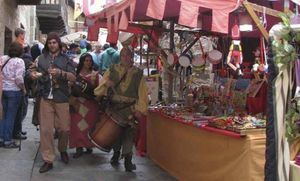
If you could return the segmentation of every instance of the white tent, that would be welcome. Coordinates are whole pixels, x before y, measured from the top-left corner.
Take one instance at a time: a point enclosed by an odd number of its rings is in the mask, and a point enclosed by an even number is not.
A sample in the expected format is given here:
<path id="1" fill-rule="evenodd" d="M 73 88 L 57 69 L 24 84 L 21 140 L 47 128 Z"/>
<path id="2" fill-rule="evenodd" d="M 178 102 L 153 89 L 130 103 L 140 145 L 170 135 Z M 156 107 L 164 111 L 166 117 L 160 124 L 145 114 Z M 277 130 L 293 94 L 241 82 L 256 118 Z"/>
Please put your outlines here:
<path id="1" fill-rule="evenodd" d="M 87 36 L 87 32 L 81 31 L 73 33 L 72 33 L 61 37 L 61 41 L 65 43 L 72 43 L 77 42 L 81 39 L 83 35 Z"/>

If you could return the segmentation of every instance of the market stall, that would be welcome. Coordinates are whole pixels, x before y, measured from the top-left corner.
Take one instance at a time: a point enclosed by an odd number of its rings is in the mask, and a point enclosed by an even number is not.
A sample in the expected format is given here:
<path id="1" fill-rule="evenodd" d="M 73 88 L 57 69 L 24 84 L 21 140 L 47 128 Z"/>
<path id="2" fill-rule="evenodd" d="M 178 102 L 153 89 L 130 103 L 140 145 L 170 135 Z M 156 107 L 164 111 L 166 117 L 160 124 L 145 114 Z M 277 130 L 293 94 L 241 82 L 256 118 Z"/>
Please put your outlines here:
<path id="1" fill-rule="evenodd" d="M 245 181 L 256 180 L 264 180 L 264 169 L 265 135 L 264 130 L 257 131 L 244 136 L 228 131 L 223 131 L 213 128 L 199 128 L 192 125 L 181 123 L 171 118 L 165 117 L 157 112 L 151 112 L 147 124 L 147 149 L 149 157 L 175 177 L 180 180 L 226 180 L 230 181 L 235 180 L 241 180 Z"/>
<path id="2" fill-rule="evenodd" d="M 148 44 L 157 55 L 163 65 L 161 74 L 165 103 L 154 104 L 150 109 L 147 124 L 147 148 L 148 156 L 178 179 L 193 180 L 263 180 L 265 176 L 265 153 L 266 137 L 265 133 L 266 121 L 267 85 L 271 86 L 268 80 L 268 65 L 266 53 L 266 46 L 268 39 L 267 30 L 278 20 L 266 15 L 278 17 L 280 12 L 272 9 L 281 9 L 283 2 L 249 1 L 228 0 L 226 4 L 222 0 L 210 1 L 178 0 L 174 1 L 166 0 L 150 0 L 146 2 L 139 0 L 124 0 L 97 13 L 87 16 L 87 21 L 91 35 L 98 34 L 92 32 L 102 27 L 108 28 L 109 35 L 108 40 L 112 41 L 118 39 L 118 31 L 128 31 L 148 37 Z M 245 15 L 255 21 L 255 30 L 248 32 L 239 32 L 237 21 L 243 20 L 236 18 Z M 269 154 L 266 173 L 272 173 L 274 166 L 269 162 L 271 158 Z M 165 49 L 160 42 L 164 42 L 164 33 L 168 34 L 168 45 Z M 134 22 L 155 20 L 152 25 L 142 25 Z M 189 29 L 177 29 L 175 23 L 189 27 Z M 210 42 L 213 48 L 209 48 L 205 45 L 205 41 Z M 198 53 L 193 52 L 193 47 L 197 47 Z M 166 27 L 162 21 L 169 21 Z M 248 37 L 257 39 L 249 41 Z M 265 178 L 273 178 L 267 174 Z"/>

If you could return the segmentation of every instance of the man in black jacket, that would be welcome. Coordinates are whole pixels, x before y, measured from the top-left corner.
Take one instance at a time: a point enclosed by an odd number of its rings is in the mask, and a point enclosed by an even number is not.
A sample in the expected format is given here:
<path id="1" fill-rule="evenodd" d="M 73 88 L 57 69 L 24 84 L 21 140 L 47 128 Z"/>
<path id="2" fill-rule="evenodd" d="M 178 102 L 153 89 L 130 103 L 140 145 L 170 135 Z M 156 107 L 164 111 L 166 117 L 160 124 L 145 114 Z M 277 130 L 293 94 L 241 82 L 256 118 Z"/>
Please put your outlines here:
<path id="1" fill-rule="evenodd" d="M 38 80 L 38 92 L 40 99 L 39 111 L 40 119 L 40 132 L 41 152 L 44 163 L 38 172 L 42 173 L 46 172 L 53 168 L 53 163 L 55 159 L 54 138 L 54 127 L 58 132 L 58 149 L 60 152 L 62 161 L 67 164 L 69 160 L 67 152 L 68 141 L 70 125 L 70 121 L 69 104 L 68 100 L 69 96 L 69 86 L 68 81 L 75 81 L 75 69 L 72 65 L 67 56 L 61 53 L 62 44 L 58 34 L 53 32 L 48 34 L 44 50 L 44 53 L 37 58 L 36 63 L 37 71 L 31 72 L 31 77 Z"/>

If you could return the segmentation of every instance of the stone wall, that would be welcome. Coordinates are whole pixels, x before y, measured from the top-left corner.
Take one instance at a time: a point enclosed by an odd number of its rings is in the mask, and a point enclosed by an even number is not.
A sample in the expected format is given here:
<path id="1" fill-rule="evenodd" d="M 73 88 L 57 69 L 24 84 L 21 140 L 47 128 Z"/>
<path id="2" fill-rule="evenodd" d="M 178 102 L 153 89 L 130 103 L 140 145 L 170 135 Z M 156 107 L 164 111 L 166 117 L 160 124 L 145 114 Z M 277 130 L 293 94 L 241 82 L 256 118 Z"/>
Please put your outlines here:
<path id="1" fill-rule="evenodd" d="M 82 15 L 75 19 L 74 18 L 74 8 L 70 6 L 68 6 L 68 20 L 69 34 L 74 33 L 78 31 L 87 31 L 87 27 L 85 27 L 83 23 L 84 23 L 85 19 Z"/>
<path id="2" fill-rule="evenodd" d="M 26 32 L 26 41 L 29 45 L 35 38 L 36 17 L 35 14 L 35 6 L 17 6 L 15 0 L 0 0 L 0 5 L 1 3 L 0 10 L 0 55 L 4 55 L 5 39 L 5 28 L 7 28 L 12 31 L 12 40 L 14 40 L 14 31 L 17 27 L 21 27 L 21 25 L 25 28 Z"/>

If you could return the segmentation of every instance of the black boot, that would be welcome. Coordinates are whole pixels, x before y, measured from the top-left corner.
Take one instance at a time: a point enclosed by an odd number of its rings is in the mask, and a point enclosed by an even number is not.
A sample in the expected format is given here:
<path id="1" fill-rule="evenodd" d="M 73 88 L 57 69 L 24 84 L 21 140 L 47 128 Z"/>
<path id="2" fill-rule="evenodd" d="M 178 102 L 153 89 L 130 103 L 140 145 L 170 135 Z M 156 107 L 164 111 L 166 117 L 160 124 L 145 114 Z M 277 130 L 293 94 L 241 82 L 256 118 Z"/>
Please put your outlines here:
<path id="1" fill-rule="evenodd" d="M 86 149 L 85 153 L 88 154 L 92 154 L 93 153 L 93 149 L 91 148 L 86 148 Z"/>
<path id="2" fill-rule="evenodd" d="M 76 158 L 74 159 L 81 157 L 83 154 L 83 148 L 82 147 L 78 147 L 77 149 L 76 147 L 76 152 L 73 156 L 73 158 Z"/>
<path id="3" fill-rule="evenodd" d="M 132 163 L 132 154 L 127 154 L 126 156 L 125 154 L 125 159 L 124 163 L 126 172 L 133 172 L 131 171 L 136 170 L 136 165 Z"/>
<path id="4" fill-rule="evenodd" d="M 113 165 L 118 165 L 119 164 L 120 152 L 121 151 L 114 151 L 113 157 L 111 158 L 110 163 Z"/>
<path id="5" fill-rule="evenodd" d="M 68 154 L 65 150 L 65 152 L 60 152 L 62 162 L 66 164 L 70 163 L 69 162 L 69 159 Z"/>

